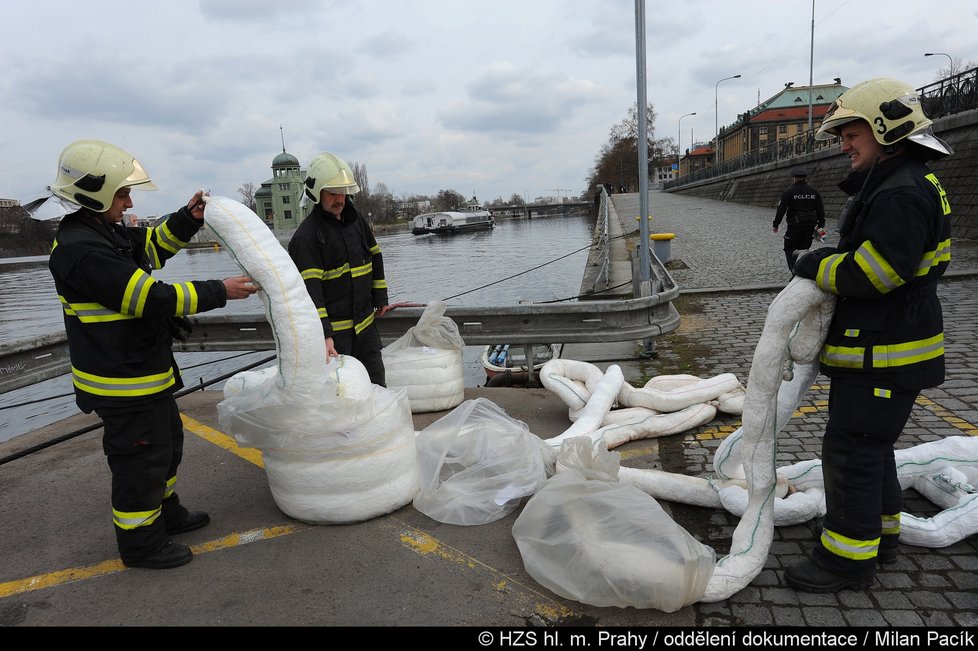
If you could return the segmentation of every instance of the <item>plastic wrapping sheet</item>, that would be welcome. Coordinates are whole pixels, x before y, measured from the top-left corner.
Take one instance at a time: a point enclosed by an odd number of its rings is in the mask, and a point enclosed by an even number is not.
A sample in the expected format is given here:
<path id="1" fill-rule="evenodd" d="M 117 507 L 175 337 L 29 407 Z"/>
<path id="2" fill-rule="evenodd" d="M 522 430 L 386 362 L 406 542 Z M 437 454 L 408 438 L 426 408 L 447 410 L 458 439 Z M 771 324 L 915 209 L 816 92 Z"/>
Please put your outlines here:
<path id="1" fill-rule="evenodd" d="M 547 458 L 552 455 L 549 447 L 529 431 L 525 423 L 511 418 L 491 401 L 480 398 L 464 402 L 458 407 L 420 432 L 417 439 L 417 447 L 420 472 L 420 489 L 413 503 L 417 510 L 440 522 L 459 525 L 484 524 L 504 517 L 518 506 L 522 498 L 533 494 L 545 483 L 547 475 Z"/>
<path id="2" fill-rule="evenodd" d="M 538 582 L 561 596 L 592 605 L 657 609 L 672 612 L 697 601 L 706 589 L 715 561 L 713 550 L 697 541 L 668 515 L 655 500 L 636 488 L 616 481 L 620 455 L 610 452 L 600 443 L 595 450 L 589 438 L 581 437 L 564 442 L 557 463 L 558 473 L 529 500 L 513 526 L 513 533 L 527 572 Z"/>

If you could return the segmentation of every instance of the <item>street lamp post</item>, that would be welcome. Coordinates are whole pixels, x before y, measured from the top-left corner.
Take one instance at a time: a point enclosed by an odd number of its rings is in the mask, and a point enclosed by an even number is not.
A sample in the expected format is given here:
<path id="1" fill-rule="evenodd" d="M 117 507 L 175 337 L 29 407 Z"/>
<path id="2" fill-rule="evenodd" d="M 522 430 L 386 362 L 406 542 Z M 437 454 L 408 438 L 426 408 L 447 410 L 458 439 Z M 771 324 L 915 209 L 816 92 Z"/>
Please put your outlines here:
<path id="1" fill-rule="evenodd" d="M 683 115 L 679 117 L 678 122 L 677 159 L 677 175 L 681 175 L 681 169 L 680 165 L 682 149 L 681 148 L 681 120 L 685 117 L 691 116 L 695 116 L 697 112 L 692 112 Z"/>
<path id="2" fill-rule="evenodd" d="M 924 56 L 927 57 L 938 55 L 942 56 L 946 56 L 949 60 L 949 66 L 948 77 L 953 73 L 953 59 L 949 54 L 945 53 L 935 52 L 930 53 L 925 53 Z"/>
<path id="3" fill-rule="evenodd" d="M 719 152 L 718 129 L 718 87 L 721 82 L 732 79 L 741 78 L 740 74 L 737 75 L 726 77 L 716 82 L 715 87 L 715 136 L 714 140 L 715 152 L 715 164 L 719 165 Z"/>

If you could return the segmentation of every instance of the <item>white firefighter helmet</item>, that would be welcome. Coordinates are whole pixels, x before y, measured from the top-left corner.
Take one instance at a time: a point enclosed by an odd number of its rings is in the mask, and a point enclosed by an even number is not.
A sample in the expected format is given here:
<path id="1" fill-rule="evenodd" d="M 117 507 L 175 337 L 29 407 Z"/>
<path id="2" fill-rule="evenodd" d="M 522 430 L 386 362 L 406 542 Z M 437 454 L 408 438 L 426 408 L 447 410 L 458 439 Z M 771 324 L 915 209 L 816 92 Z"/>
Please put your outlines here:
<path id="1" fill-rule="evenodd" d="M 318 203 L 323 189 L 335 194 L 355 195 L 360 191 L 351 169 L 345 161 L 330 153 L 324 152 L 315 157 L 311 163 L 304 183 L 306 196 L 314 202 Z"/>
<path id="2" fill-rule="evenodd" d="M 97 140 L 79 140 L 67 146 L 59 158 L 57 179 L 50 187 L 53 193 L 63 198 L 97 212 L 104 212 L 110 208 L 116 192 L 124 187 L 142 190 L 156 190 L 157 188 L 141 165 L 131 154 L 112 144 Z"/>
<path id="3" fill-rule="evenodd" d="M 875 78 L 857 84 L 840 95 L 828 110 L 815 136 L 819 141 L 840 135 L 840 129 L 844 124 L 861 119 L 872 127 L 875 139 L 883 146 L 890 146 L 902 140 L 907 139 L 932 151 L 931 153 L 941 157 L 953 153 L 953 148 L 932 134 L 932 122 L 925 114 L 916 91 L 904 82 L 889 78 Z"/>

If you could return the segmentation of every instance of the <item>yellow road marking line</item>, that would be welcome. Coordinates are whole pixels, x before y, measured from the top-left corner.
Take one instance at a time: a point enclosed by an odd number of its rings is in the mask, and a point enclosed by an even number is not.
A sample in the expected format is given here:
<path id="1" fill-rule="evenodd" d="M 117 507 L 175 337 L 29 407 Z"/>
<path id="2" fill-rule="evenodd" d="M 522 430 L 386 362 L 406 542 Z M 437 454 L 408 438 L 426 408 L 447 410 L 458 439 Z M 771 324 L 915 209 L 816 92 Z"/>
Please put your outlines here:
<path id="1" fill-rule="evenodd" d="M 978 436 L 978 426 L 975 425 L 957 416 L 950 410 L 923 396 L 918 396 L 916 403 L 926 408 L 939 418 L 967 435 L 974 436 Z"/>
<path id="2" fill-rule="evenodd" d="M 384 524 L 396 529 L 396 533 L 405 547 L 424 557 L 436 557 L 472 569 L 483 569 L 492 575 L 493 587 L 498 591 L 510 591 L 514 585 L 520 590 L 515 596 L 529 603 L 534 611 L 549 622 L 556 622 L 564 618 L 574 616 L 575 612 L 562 603 L 542 593 L 533 587 L 471 556 L 440 541 L 429 534 L 415 528 L 391 516 Z"/>
<path id="3" fill-rule="evenodd" d="M 93 565 L 54 571 L 25 578 L 0 583 L 0 599 L 14 595 L 99 577 L 128 570 L 119 558 L 100 562 Z M 273 527 L 252 529 L 244 532 L 233 533 L 218 539 L 198 544 L 191 547 L 195 555 L 201 554 L 292 534 L 310 528 L 310 525 L 287 524 Z"/>
<path id="4" fill-rule="evenodd" d="M 225 449 L 245 460 L 250 462 L 259 467 L 264 468 L 261 453 L 258 449 L 239 447 L 233 438 L 190 417 L 185 414 L 181 414 L 185 429 L 221 448 Z"/>

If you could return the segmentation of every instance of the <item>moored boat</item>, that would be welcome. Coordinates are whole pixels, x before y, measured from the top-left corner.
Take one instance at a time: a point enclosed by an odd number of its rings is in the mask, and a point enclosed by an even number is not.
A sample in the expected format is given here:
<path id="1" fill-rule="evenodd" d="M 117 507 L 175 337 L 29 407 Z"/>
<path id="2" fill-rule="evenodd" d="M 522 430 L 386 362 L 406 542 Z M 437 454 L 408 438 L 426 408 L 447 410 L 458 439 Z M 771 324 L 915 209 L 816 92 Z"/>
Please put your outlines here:
<path id="1" fill-rule="evenodd" d="M 453 234 L 461 232 L 484 230 L 491 230 L 494 226 L 494 220 L 492 214 L 485 210 L 460 212 L 448 211 L 421 214 L 415 217 L 412 227 L 412 234 L 418 235 L 430 233 L 443 234 Z"/>
<path id="2" fill-rule="evenodd" d="M 481 361 L 486 372 L 487 380 L 504 373 L 514 374 L 527 372 L 527 366 L 526 351 L 527 347 L 532 348 L 532 367 L 535 374 L 546 362 L 560 357 L 563 344 L 532 345 L 523 345 L 498 344 L 485 347 L 481 356 Z"/>

